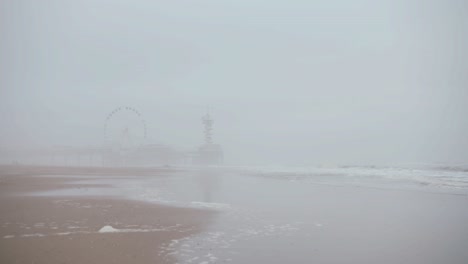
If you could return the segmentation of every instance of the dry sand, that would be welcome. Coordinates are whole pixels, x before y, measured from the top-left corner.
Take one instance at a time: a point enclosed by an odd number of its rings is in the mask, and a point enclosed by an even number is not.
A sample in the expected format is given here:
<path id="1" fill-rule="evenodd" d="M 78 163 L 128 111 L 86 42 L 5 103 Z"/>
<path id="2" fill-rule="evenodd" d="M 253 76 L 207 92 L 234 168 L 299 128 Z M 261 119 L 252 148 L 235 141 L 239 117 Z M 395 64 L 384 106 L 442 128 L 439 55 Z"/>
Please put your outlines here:
<path id="1" fill-rule="evenodd" d="M 86 173 L 97 174 L 114 173 L 115 169 L 77 169 L 34 167 L 1 167 L 0 172 L 0 263 L 120 263 L 170 263 L 175 260 L 158 256 L 160 246 L 174 239 L 178 239 L 201 231 L 214 214 L 210 211 L 176 208 L 141 202 L 127 200 L 121 197 L 39 197 L 24 195 L 33 192 L 66 188 L 68 182 L 74 180 L 73 176 L 66 178 L 35 176 L 35 172 L 42 175 L 55 174 L 81 174 Z M 107 225 L 111 226 L 121 232 L 107 233 L 99 233 L 100 229 Z M 150 175 L 152 170 L 146 169 L 138 172 Z M 153 176 L 158 174 L 157 169 L 152 169 Z M 77 186 L 73 187 L 90 187 L 89 185 Z M 122 175 L 127 173 L 120 171 Z"/>

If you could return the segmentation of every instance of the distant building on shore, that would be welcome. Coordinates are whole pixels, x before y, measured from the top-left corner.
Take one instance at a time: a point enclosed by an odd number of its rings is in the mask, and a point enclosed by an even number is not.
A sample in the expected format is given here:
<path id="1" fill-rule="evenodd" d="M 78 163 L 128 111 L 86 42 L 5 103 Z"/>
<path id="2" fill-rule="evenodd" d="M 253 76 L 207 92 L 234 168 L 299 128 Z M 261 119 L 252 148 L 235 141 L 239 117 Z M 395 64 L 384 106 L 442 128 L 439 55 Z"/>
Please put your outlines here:
<path id="1" fill-rule="evenodd" d="M 204 144 L 200 146 L 193 156 L 193 163 L 199 165 L 217 165 L 222 164 L 224 159 L 222 147 L 218 144 L 213 143 L 212 137 L 213 133 L 213 124 L 214 122 L 208 112 L 202 119 L 202 121 L 204 128 L 204 136 L 205 140 Z"/>

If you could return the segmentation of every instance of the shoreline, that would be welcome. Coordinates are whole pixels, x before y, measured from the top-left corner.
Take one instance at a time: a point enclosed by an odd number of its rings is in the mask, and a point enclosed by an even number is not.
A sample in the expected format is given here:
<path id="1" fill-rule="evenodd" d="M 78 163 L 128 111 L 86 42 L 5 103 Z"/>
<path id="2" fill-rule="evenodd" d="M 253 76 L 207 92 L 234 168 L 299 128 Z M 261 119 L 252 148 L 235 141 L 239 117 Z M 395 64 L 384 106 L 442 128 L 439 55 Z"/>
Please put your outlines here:
<path id="1" fill-rule="evenodd" d="M 170 173 L 178 172 L 184 170 L 180 167 L 163 166 L 159 167 L 115 167 L 93 166 L 71 166 L 73 167 L 62 166 L 29 165 L 23 165 L 20 164 L 16 165 L 0 165 L 0 172 L 2 176 L 7 175 L 49 175 L 74 175 L 78 174 L 102 176 L 110 175 L 111 176 L 129 176 L 133 175 L 140 176 L 158 176 Z"/>

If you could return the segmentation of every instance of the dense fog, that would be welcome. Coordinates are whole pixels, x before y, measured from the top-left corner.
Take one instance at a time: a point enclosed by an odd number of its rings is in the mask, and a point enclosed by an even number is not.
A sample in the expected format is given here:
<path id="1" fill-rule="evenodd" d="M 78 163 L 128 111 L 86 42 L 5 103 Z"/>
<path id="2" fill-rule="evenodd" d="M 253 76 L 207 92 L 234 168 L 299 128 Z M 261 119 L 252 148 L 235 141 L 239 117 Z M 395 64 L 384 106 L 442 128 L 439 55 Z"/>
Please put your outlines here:
<path id="1" fill-rule="evenodd" d="M 253 0 L 223 1 L 90 1 L 28 1 L 2 0 L 0 4 L 0 71 L 0 148 L 5 150 L 38 148 L 53 146 L 103 146 L 105 118 L 117 107 L 128 106 L 137 109 L 146 122 L 148 143 L 170 145 L 183 151 L 192 151 L 204 142 L 201 118 L 208 110 L 214 120 L 213 141 L 223 146 L 226 165 L 391 165 L 421 163 L 462 164 L 468 160 L 468 4 L 463 0 L 435 1 L 402 0 L 280 1 Z"/>

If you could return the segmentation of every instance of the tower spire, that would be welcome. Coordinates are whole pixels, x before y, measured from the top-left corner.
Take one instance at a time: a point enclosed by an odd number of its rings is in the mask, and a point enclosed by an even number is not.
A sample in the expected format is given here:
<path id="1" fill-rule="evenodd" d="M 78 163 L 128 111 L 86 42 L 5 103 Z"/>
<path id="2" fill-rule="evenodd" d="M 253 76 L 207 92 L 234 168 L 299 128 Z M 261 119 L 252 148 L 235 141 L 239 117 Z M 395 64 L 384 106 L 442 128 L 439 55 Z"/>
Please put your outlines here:
<path id="1" fill-rule="evenodd" d="M 205 144 L 212 144 L 212 137 L 213 123 L 214 123 L 210 115 L 209 116 L 209 112 L 207 112 L 205 116 L 202 118 L 202 122 L 204 126 L 204 130 Z"/>

